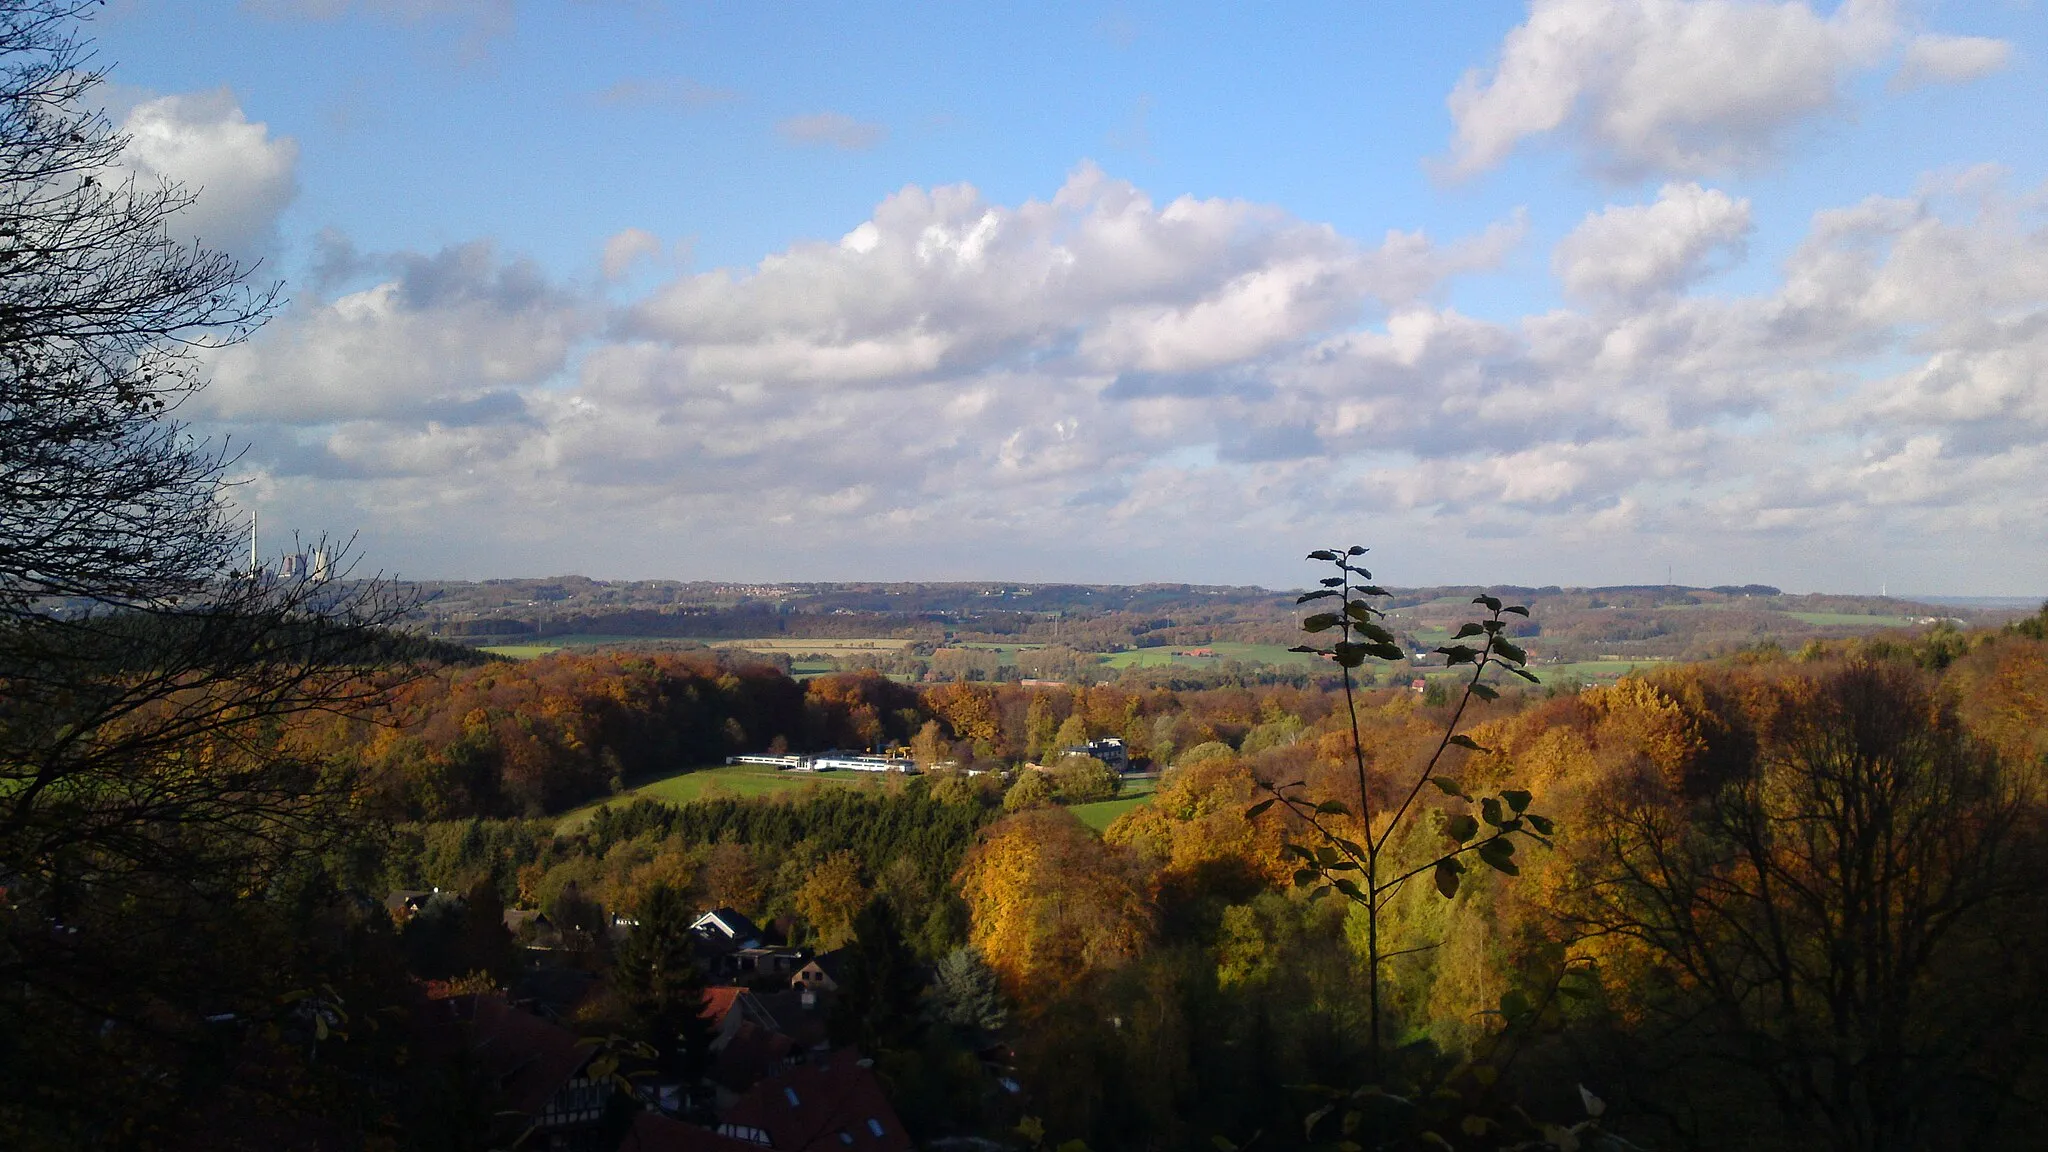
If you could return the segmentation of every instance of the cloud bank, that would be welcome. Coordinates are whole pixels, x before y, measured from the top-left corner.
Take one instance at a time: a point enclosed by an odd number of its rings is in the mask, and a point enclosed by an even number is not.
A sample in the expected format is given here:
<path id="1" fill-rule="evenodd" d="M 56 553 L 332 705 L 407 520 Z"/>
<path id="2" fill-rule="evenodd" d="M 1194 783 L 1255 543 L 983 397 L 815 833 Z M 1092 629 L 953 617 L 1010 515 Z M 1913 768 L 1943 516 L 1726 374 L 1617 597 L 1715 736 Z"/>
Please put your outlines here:
<path id="1" fill-rule="evenodd" d="M 310 300 L 219 361 L 206 415 L 263 445 L 258 492 L 303 508 L 378 508 L 377 530 L 513 551 L 550 570 L 599 543 L 624 566 L 672 574 L 1019 575 L 1017 557 L 1108 579 L 1163 574 L 1142 558 L 1216 554 L 1251 578 L 1286 579 L 1288 555 L 1302 545 L 1363 536 L 1418 550 L 1440 538 L 1459 570 L 1490 563 L 1572 579 L 1614 578 L 1613 555 L 1653 553 L 1713 568 L 1700 579 L 1768 578 L 1787 549 L 1811 550 L 1809 569 L 1859 580 L 1879 553 L 1930 565 L 1991 536 L 2038 555 L 2048 533 L 2048 197 L 1980 172 L 1907 198 L 1874 198 L 1821 211 L 1765 292 L 1702 294 L 1700 277 L 1743 259 L 1749 204 L 1693 182 L 1591 214 L 1549 254 L 1561 286 L 1581 306 L 1502 319 L 1468 315 L 1445 303 L 1447 284 L 1489 270 L 1527 240 L 1519 218 L 1449 241 L 1398 231 L 1368 243 L 1265 204 L 1183 197 L 1166 203 L 1087 165 L 1047 199 L 997 205 L 966 185 L 899 190 L 841 238 L 799 244 L 748 267 L 676 277 L 621 305 L 561 284 L 485 243 L 360 261 L 357 288 Z"/>

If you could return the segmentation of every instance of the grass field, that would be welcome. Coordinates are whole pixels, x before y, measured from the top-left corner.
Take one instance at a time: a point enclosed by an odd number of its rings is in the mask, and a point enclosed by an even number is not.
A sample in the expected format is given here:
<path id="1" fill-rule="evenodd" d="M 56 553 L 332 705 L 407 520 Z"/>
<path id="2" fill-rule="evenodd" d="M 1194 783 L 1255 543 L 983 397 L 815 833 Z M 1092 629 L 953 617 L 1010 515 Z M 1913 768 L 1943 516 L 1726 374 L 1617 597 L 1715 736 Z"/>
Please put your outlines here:
<path id="1" fill-rule="evenodd" d="M 1120 795 L 1116 799 L 1072 806 L 1068 809 L 1086 825 L 1098 832 L 1105 830 L 1116 818 L 1129 811 L 1152 801 L 1157 788 L 1157 780 L 1127 780 Z"/>
<path id="2" fill-rule="evenodd" d="M 1876 628 L 1907 627 L 1917 623 L 1916 618 L 1894 615 L 1871 615 L 1823 612 L 1788 612 L 1784 614 L 1807 624 L 1818 626 L 1856 626 Z"/>
<path id="3" fill-rule="evenodd" d="M 809 786 L 830 787 L 879 787 L 884 776 L 843 771 L 827 773 L 802 773 L 785 771 L 766 765 L 740 764 L 688 769 L 643 783 L 622 794 L 572 810 L 559 818 L 557 832 L 573 832 L 588 822 L 599 808 L 647 799 L 668 803 L 685 803 L 711 796 L 752 797 L 795 791 Z"/>
<path id="4" fill-rule="evenodd" d="M 510 658 L 523 660 L 536 658 L 560 650 L 560 645 L 538 644 L 503 645 L 481 646 L 480 651 Z"/>
<path id="5" fill-rule="evenodd" d="M 710 647 L 740 649 L 765 654 L 809 655 L 813 654 L 836 657 L 900 651 L 912 642 L 901 638 L 779 638 L 765 638 L 707 641 Z"/>
<path id="6" fill-rule="evenodd" d="M 1107 666 L 1114 668 L 1166 666 L 1172 664 L 1210 666 L 1229 660 L 1284 666 L 1297 665 L 1316 665 L 1320 659 L 1310 654 L 1290 652 L 1286 645 L 1234 642 L 1216 642 L 1211 644 L 1136 649 L 1107 654 Z M 1175 651 L 1186 651 L 1195 648 L 1209 649 L 1216 654 L 1212 657 L 1175 656 Z"/>

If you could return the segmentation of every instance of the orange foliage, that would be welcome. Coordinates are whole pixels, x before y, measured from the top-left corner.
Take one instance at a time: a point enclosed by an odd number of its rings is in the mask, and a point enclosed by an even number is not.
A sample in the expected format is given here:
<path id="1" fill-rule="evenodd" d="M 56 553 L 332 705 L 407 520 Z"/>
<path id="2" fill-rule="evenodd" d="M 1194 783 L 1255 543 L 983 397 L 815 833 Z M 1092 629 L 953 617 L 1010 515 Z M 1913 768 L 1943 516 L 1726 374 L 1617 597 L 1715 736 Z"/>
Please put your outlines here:
<path id="1" fill-rule="evenodd" d="M 1129 852 L 1101 841 L 1063 809 L 1039 809 L 1014 814 L 988 828 L 964 861 L 956 881 L 970 913 L 970 940 L 993 967 L 1009 991 L 1027 1009 L 1092 972 L 1121 965 L 1138 954 L 1151 929 L 1151 915 Z"/>

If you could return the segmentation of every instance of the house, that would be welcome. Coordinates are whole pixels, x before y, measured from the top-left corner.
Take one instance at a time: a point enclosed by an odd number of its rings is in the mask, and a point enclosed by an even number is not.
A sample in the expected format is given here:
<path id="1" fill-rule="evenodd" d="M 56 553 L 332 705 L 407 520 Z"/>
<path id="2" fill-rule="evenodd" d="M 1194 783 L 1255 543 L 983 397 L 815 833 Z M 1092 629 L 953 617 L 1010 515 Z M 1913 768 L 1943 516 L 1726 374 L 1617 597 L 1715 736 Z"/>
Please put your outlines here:
<path id="1" fill-rule="evenodd" d="M 436 888 L 431 890 L 392 890 L 385 898 L 384 907 L 394 920 L 402 922 L 418 912 L 440 891 Z"/>
<path id="2" fill-rule="evenodd" d="M 794 974 L 790 986 L 818 992 L 837 992 L 841 983 L 843 957 L 842 950 L 836 950 L 815 956 Z"/>
<path id="3" fill-rule="evenodd" d="M 716 966 L 717 974 L 732 979 L 747 979 L 761 977 L 786 977 L 798 970 L 811 956 L 809 949 L 774 946 L 743 948 L 719 957 Z"/>
<path id="4" fill-rule="evenodd" d="M 419 1008 L 425 1047 L 449 1055 L 465 1049 L 473 1066 L 498 1093 L 504 1140 L 552 1152 L 579 1152 L 597 1148 L 602 1138 L 601 1123 L 614 1090 L 612 1079 L 584 1074 L 598 1051 L 572 1032 L 516 1007 L 501 995 L 485 992 L 426 1002 Z"/>
<path id="5" fill-rule="evenodd" d="M 757 1147 L 719 1134 L 712 1130 L 678 1120 L 655 1111 L 643 1111 L 636 1115 L 630 1128 L 618 1147 L 620 1152 L 755 1152 Z"/>
<path id="6" fill-rule="evenodd" d="M 1105 737 L 1092 740 L 1086 744 L 1062 749 L 1064 755 L 1088 756 L 1097 759 L 1119 774 L 1130 771 L 1130 761 L 1126 744 L 1121 738 Z"/>
<path id="7" fill-rule="evenodd" d="M 914 1146 L 867 1061 L 852 1048 L 827 1052 L 763 1078 L 719 1115 L 718 1134 L 752 1145 L 788 1152 L 909 1152 Z"/>
<path id="8" fill-rule="evenodd" d="M 779 1022 L 747 988 L 732 986 L 715 986 L 706 989 L 703 1015 L 712 1025 L 711 1053 L 717 1054 L 737 1036 L 743 1024 L 750 1023 L 771 1031 L 781 1031 Z"/>
<path id="9" fill-rule="evenodd" d="M 690 926 L 699 939 L 720 954 L 762 946 L 763 933 L 751 920 L 730 907 L 721 907 L 701 914 Z"/>

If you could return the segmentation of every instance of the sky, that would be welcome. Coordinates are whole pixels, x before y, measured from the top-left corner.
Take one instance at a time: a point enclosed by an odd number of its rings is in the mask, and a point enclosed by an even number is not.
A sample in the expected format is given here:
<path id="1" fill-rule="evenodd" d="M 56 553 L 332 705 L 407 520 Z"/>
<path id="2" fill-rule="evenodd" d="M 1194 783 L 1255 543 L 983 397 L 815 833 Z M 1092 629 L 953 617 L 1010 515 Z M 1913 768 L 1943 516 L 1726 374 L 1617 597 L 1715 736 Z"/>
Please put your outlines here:
<path id="1" fill-rule="evenodd" d="M 2048 594 L 2048 20 L 2040 1 L 1536 0 L 1532 3 L 768 4 L 477 0 L 115 0 L 89 24 L 130 169 L 198 193 L 174 226 L 282 283 L 286 302 L 248 343 L 207 354 L 211 384 L 181 410 L 195 432 L 241 445 L 234 494 L 281 547 L 288 531 L 353 536 L 366 569 L 428 579 L 580 573 L 600 578 L 1305 583 L 1307 549 L 1363 543 L 1388 583 L 1769 583 L 1794 591 L 2012 596 Z"/>

